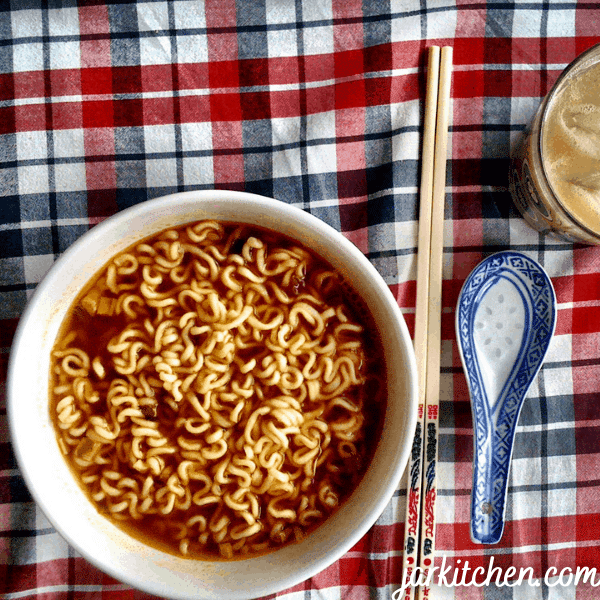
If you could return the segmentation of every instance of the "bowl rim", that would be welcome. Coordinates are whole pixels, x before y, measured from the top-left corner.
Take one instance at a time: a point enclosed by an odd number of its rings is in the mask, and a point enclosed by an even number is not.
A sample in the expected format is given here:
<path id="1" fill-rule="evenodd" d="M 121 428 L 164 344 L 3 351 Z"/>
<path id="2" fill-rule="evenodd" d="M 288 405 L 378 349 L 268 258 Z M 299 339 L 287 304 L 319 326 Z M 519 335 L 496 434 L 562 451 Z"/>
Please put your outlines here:
<path id="1" fill-rule="evenodd" d="M 182 213 L 184 207 L 202 212 L 202 206 L 214 202 L 253 204 L 252 210 L 263 209 L 268 216 L 273 210 L 278 218 L 296 220 L 326 237 L 332 237 L 339 246 L 374 282 L 378 282 L 378 291 L 394 316 L 398 335 L 402 340 L 409 401 L 405 403 L 406 439 L 399 440 L 400 448 L 395 456 L 389 478 L 381 484 L 381 491 L 368 516 L 351 531 L 342 542 L 336 544 L 327 558 L 307 559 L 305 564 L 290 575 L 266 581 L 261 589 L 252 590 L 253 597 L 271 594 L 291 587 L 315 575 L 338 560 L 362 538 L 380 516 L 396 490 L 408 461 L 417 419 L 417 390 L 416 363 L 412 343 L 405 320 L 395 298 L 383 278 L 363 253 L 345 236 L 324 221 L 294 205 L 267 197 L 245 192 L 211 189 L 170 194 L 142 202 L 121 210 L 92 227 L 63 252 L 33 292 L 18 322 L 9 356 L 6 391 L 6 400 L 9 435 L 19 470 L 33 499 L 57 532 L 83 557 L 102 571 L 135 588 L 172 598 L 200 598 L 199 590 L 195 588 L 193 596 L 187 592 L 170 589 L 152 582 L 142 582 L 137 574 L 125 572 L 118 565 L 106 563 L 80 544 L 63 524 L 55 519 L 52 508 L 48 506 L 39 483 L 31 477 L 30 468 L 16 422 L 19 411 L 18 364 L 26 349 L 24 345 L 25 336 L 48 290 L 57 283 L 61 273 L 82 251 L 103 239 L 106 234 L 120 228 L 127 229 L 128 221 L 148 215 Z M 249 589 L 243 589 L 241 594 L 234 592 L 219 594 L 220 598 L 248 598 Z M 92 276 L 99 270 L 93 269 Z M 278 549 L 272 556 L 282 551 Z"/>

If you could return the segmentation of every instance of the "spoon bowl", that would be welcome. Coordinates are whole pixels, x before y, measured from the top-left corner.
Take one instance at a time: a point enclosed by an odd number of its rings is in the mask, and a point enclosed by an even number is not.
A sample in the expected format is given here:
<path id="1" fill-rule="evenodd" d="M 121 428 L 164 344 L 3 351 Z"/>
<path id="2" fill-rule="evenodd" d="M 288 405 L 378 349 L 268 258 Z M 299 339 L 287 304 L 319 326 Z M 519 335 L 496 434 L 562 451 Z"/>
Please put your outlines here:
<path id="1" fill-rule="evenodd" d="M 473 483 L 471 498 L 471 538 L 475 543 L 494 544 L 501 539 L 504 527 L 508 478 L 517 422 L 526 395 L 542 364 L 554 332 L 556 321 L 556 297 L 550 278 L 539 264 L 524 254 L 512 251 L 504 251 L 488 257 L 473 270 L 463 285 L 457 305 L 456 328 L 460 354 L 470 394 L 474 431 L 474 450 Z"/>

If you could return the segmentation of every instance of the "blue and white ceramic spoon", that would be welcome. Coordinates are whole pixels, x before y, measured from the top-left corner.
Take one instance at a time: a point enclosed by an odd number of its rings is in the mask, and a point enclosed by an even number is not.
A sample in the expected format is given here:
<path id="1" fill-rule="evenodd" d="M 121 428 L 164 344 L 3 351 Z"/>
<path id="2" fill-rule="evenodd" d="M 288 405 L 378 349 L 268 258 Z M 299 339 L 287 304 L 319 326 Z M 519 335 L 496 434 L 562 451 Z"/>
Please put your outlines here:
<path id="1" fill-rule="evenodd" d="M 488 544 L 498 543 L 503 533 L 509 470 L 517 421 L 525 397 L 542 364 L 554 332 L 556 320 L 556 299 L 551 281 L 541 266 L 523 253 L 511 251 L 503 251 L 488 257 L 475 268 L 464 283 L 457 303 L 456 328 L 461 358 L 470 394 L 474 432 L 473 487 L 471 497 L 471 536 L 474 542 Z"/>

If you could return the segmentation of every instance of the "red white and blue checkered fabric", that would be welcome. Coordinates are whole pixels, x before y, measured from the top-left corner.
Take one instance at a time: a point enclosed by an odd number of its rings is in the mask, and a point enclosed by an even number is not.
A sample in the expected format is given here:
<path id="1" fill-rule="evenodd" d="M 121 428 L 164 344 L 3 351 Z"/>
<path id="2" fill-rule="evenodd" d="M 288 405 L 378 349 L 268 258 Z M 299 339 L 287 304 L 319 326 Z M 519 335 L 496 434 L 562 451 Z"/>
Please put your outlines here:
<path id="1" fill-rule="evenodd" d="M 427 45 L 453 45 L 454 61 L 444 244 L 443 330 L 436 560 L 455 566 L 487 567 L 491 560 L 502 569 L 531 567 L 538 578 L 552 569 L 600 568 L 600 248 L 577 246 L 537 235 L 516 213 L 507 190 L 508 157 L 512 146 L 565 64 L 600 39 L 600 8 L 596 2 L 484 2 L 480 0 L 231 0 L 183 1 L 7 0 L 0 3 L 0 596 L 7 599 L 134 599 L 148 598 L 96 570 L 63 541 L 32 502 L 15 462 L 7 432 L 4 385 L 11 338 L 27 299 L 58 255 L 90 227 L 124 207 L 175 191 L 217 188 L 251 191 L 302 207 L 345 233 L 369 258 L 390 286 L 412 330 L 414 319 L 420 153 Z M 506 529 L 501 544 L 484 548 L 469 541 L 469 502 L 472 467 L 472 419 L 454 333 L 455 304 L 463 281 L 485 255 L 506 248 L 523 251 L 540 262 L 552 278 L 559 302 L 557 330 L 548 357 L 526 400 L 519 423 L 509 489 Z M 390 599 L 400 583 L 406 493 L 403 482 L 375 526 L 348 554 L 319 575 L 275 597 L 288 600 Z M 433 587 L 434 599 L 594 599 L 600 597 L 600 587 L 550 585 Z"/>

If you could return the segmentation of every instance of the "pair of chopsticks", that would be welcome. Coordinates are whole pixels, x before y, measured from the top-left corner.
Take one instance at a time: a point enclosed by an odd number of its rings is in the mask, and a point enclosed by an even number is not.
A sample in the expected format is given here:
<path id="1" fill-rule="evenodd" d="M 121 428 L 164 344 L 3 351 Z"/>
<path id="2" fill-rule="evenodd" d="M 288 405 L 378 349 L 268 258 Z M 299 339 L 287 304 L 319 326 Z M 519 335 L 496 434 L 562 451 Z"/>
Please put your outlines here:
<path id="1" fill-rule="evenodd" d="M 414 342 L 418 373 L 418 419 L 408 471 L 407 498 L 404 545 L 403 582 L 425 580 L 428 570 L 432 567 L 435 545 L 436 468 L 437 457 L 441 340 L 441 315 L 443 239 L 447 149 L 452 61 L 452 47 L 429 47 L 421 179 L 417 269 L 417 287 Z M 417 587 L 410 585 L 404 591 L 403 600 L 412 600 L 418 589 L 418 598 L 427 598 L 430 592 L 425 584 Z"/>

